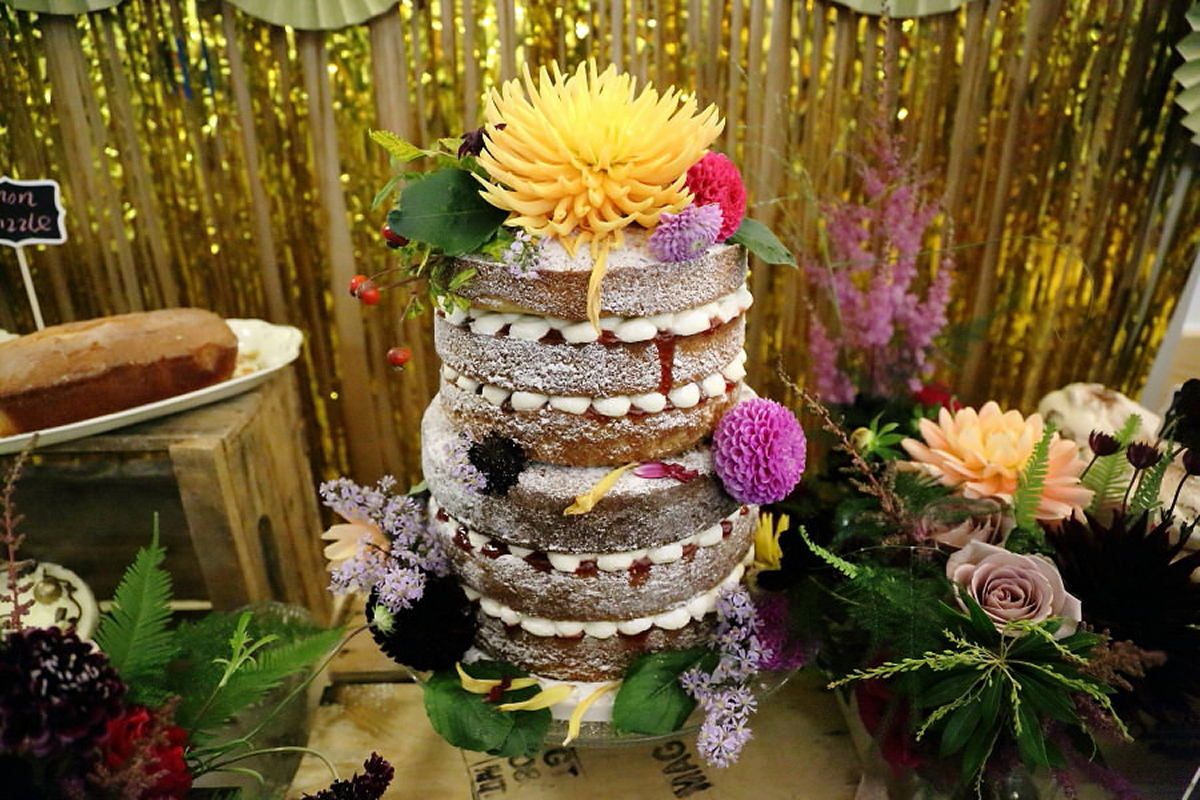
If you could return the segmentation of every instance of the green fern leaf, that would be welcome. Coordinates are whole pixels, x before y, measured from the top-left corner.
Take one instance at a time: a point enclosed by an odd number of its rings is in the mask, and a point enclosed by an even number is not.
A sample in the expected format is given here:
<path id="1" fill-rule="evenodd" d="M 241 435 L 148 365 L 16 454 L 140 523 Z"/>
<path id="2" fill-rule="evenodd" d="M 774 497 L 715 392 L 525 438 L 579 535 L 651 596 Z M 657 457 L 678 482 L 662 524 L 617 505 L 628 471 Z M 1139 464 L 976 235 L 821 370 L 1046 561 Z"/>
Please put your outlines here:
<path id="1" fill-rule="evenodd" d="M 1035 446 L 1021 474 L 1018 487 L 1014 494 L 1013 505 L 1014 517 L 1018 528 L 1031 531 L 1037 526 L 1035 513 L 1043 495 L 1048 466 L 1049 449 L 1055 430 L 1053 424 L 1046 424 L 1042 437 Z"/>
<path id="2" fill-rule="evenodd" d="M 146 702 L 139 692 L 144 690 L 156 698 L 162 695 L 157 690 L 164 668 L 175 656 L 177 649 L 169 624 L 171 620 L 172 581 L 168 572 L 161 567 L 166 552 L 159 544 L 158 519 L 155 515 L 152 540 L 149 546 L 138 551 L 134 561 L 126 570 L 115 592 L 111 610 L 101 618 L 95 639 L 125 683 L 129 685 L 135 702 Z"/>
<path id="3" fill-rule="evenodd" d="M 1155 466 L 1143 471 L 1140 476 L 1137 487 L 1129 503 L 1129 512 L 1134 515 L 1152 510 L 1160 505 L 1159 496 L 1162 481 L 1168 467 L 1174 459 L 1174 452 L 1168 451 L 1163 455 Z"/>
<path id="4" fill-rule="evenodd" d="M 323 629 L 310 625 L 282 624 L 263 615 L 254 615 L 249 626 L 251 644 L 271 636 L 279 637 L 254 653 L 254 657 L 226 676 L 222 660 L 228 660 L 231 654 L 229 640 L 238 623 L 240 615 L 213 613 L 203 620 L 180 627 L 181 661 L 187 668 L 176 674 L 174 686 L 181 698 L 177 714 L 177 723 L 193 732 L 194 739 L 201 744 L 212 737 L 227 721 L 260 701 L 289 677 L 305 671 L 333 649 L 343 634 L 342 629 Z"/>
<path id="5" fill-rule="evenodd" d="M 1120 430 L 1114 435 L 1120 446 L 1117 451 L 1109 455 L 1097 457 L 1081 480 L 1082 484 L 1094 492 L 1093 499 L 1088 510 L 1094 513 L 1104 507 L 1116 505 L 1123 496 L 1128 463 L 1123 450 L 1141 426 L 1141 416 L 1134 414 L 1128 417 Z"/>

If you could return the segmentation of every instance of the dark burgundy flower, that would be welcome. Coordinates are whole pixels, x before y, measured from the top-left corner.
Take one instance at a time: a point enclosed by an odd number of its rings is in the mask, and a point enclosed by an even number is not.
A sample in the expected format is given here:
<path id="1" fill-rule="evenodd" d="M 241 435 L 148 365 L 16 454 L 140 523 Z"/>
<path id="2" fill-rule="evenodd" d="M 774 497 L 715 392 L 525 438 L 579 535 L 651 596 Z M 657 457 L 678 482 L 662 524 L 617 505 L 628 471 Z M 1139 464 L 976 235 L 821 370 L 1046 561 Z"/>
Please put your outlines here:
<path id="1" fill-rule="evenodd" d="M 1189 448 L 1182 453 L 1182 464 L 1187 475 L 1192 476 L 1200 475 L 1200 449 Z"/>
<path id="2" fill-rule="evenodd" d="M 485 128 L 481 126 L 480 128 L 462 134 L 461 141 L 457 154 L 460 159 L 469 156 L 478 156 L 482 151 L 485 144 Z M 501 130 L 504 126 L 504 123 L 499 123 L 496 127 Z"/>
<path id="3" fill-rule="evenodd" d="M 1164 419 L 1164 428 L 1171 439 L 1191 449 L 1200 450 L 1200 378 L 1193 378 L 1185 382 L 1175 393 Z"/>
<path id="4" fill-rule="evenodd" d="M 1120 443 L 1118 439 L 1112 435 L 1100 430 L 1093 430 L 1088 437 L 1088 442 L 1089 446 L 1095 455 L 1101 457 L 1111 455 L 1119 451 L 1120 447 Z"/>
<path id="5" fill-rule="evenodd" d="M 1157 465 L 1163 456 L 1161 452 L 1154 444 L 1139 442 L 1129 443 L 1126 449 L 1126 456 L 1130 464 L 1137 470 L 1143 470 L 1151 468 Z"/>
<path id="6" fill-rule="evenodd" d="M 478 627 L 474 606 L 467 598 L 457 580 L 452 577 L 426 574 L 424 592 L 412 607 L 394 612 L 379 603 L 377 594 L 374 590 L 368 599 L 366 613 L 370 632 L 380 649 L 398 663 L 420 671 L 445 669 L 453 665 L 471 645 Z"/>
<path id="7" fill-rule="evenodd" d="M 41 757 L 66 751 L 84 752 L 104 735 L 108 720 L 122 712 L 126 688 L 104 654 L 96 651 L 74 633 L 53 628 L 29 628 L 7 634 L 0 646 L 0 752 Z"/>
<path id="8" fill-rule="evenodd" d="M 355 773 L 349 780 L 336 780 L 329 788 L 312 795 L 305 794 L 304 797 L 313 800 L 379 800 L 390 784 L 394 776 L 394 767 L 375 752 L 364 763 L 364 773 Z"/>
<path id="9" fill-rule="evenodd" d="M 125 714 L 108 722 L 105 735 L 100 744 L 100 751 L 105 768 L 115 774 L 128 769 L 141 773 L 128 778 L 128 783 L 146 786 L 138 796 L 140 800 L 185 800 L 192 786 L 192 776 L 185 763 L 184 752 L 187 745 L 187 734 L 183 729 L 153 716 L 149 710 L 141 706 L 128 709 Z"/>

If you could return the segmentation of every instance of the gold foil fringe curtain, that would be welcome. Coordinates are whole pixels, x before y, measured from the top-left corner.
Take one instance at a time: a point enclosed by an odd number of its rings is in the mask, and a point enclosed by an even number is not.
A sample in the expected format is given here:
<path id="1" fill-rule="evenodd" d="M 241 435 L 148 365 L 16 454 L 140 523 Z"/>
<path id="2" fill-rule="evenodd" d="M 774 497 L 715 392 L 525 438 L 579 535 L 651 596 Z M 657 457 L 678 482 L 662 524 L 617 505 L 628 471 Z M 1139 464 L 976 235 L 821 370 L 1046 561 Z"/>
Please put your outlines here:
<path id="1" fill-rule="evenodd" d="M 740 163 L 751 194 L 753 216 L 773 226 L 799 254 L 817 255 L 823 203 L 859 198 L 853 162 L 863 156 L 861 133 L 881 106 L 945 205 L 957 264 L 949 355 L 939 375 L 974 403 L 990 397 L 1028 409 L 1041 393 L 1071 380 L 1096 380 L 1135 394 L 1147 374 L 1199 242 L 1200 185 L 1190 179 L 1190 152 L 1173 103 L 1174 46 L 1187 31 L 1183 0 L 976 0 L 953 12 L 904 21 L 865 16 L 827 0 L 640 0 L 541 2 L 446 0 L 401 4 L 365 24 L 332 32 L 297 31 L 264 23 L 219 0 L 128 0 L 114 8 L 77 17 L 31 14 L 0 5 L 0 172 L 16 179 L 55 179 L 62 185 L 69 241 L 26 249 L 47 323 L 171 305 L 205 306 L 229 317 L 256 317 L 298 326 L 308 337 L 301 368 L 316 478 L 347 472 L 365 482 L 387 473 L 417 479 L 419 416 L 436 389 L 437 365 L 426 319 L 401 320 L 404 298 L 387 292 L 382 306 L 364 310 L 343 289 L 353 274 L 377 272 L 390 262 L 377 234 L 385 212 L 370 206 L 389 173 L 385 157 L 366 137 L 369 129 L 389 128 L 423 145 L 477 126 L 484 89 L 518 74 L 518 65 L 611 60 L 656 86 L 682 86 L 722 108 L 728 123 L 721 147 Z M 816 305 L 801 271 L 757 266 L 752 277 L 756 303 L 750 326 L 751 379 L 764 392 L 787 400 L 775 369 L 805 376 L 807 320 Z M 0 328 L 26 333 L 34 327 L 12 248 L 0 248 Z M 414 349 L 409 368 L 395 374 L 384 362 L 387 348 L 400 342 Z"/>

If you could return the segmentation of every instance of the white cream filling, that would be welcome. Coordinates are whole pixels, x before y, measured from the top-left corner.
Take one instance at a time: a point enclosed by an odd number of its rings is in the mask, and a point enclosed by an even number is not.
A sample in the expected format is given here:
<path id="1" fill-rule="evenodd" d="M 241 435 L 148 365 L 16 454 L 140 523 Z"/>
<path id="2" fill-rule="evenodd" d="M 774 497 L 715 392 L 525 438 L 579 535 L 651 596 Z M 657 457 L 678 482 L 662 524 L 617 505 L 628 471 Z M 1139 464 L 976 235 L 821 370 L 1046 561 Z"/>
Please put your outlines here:
<path id="1" fill-rule="evenodd" d="M 667 630 L 679 630 L 694 621 L 699 621 L 715 610 L 717 599 L 723 590 L 737 585 L 741 580 L 747 565 L 753 558 L 754 552 L 751 546 L 743 559 L 720 584 L 695 596 L 684 604 L 653 615 L 619 620 L 590 621 L 556 620 L 524 614 L 467 586 L 462 586 L 469 600 L 479 601 L 482 612 L 510 626 L 518 626 L 527 633 L 540 637 L 554 637 L 575 638 L 582 635 L 600 639 L 610 638 L 618 634 L 636 635 L 655 627 Z"/>
<path id="2" fill-rule="evenodd" d="M 604 334 L 610 334 L 623 344 L 648 341 L 661 334 L 688 336 L 711 329 L 715 320 L 718 324 L 727 323 L 748 310 L 754 300 L 745 283 L 735 291 L 701 306 L 676 312 L 669 312 L 646 317 L 627 317 L 611 316 L 599 318 L 599 332 L 587 321 L 578 321 L 527 313 L 499 312 L 477 307 L 462 308 L 443 304 L 439 308 L 447 322 L 458 327 L 468 327 L 477 335 L 497 335 L 508 326 L 507 337 L 536 342 L 553 330 L 558 331 L 567 343 L 584 344 L 596 341 Z"/>
<path id="3" fill-rule="evenodd" d="M 722 523 L 718 522 L 702 531 L 674 542 L 654 547 L 605 553 L 571 553 L 551 551 L 545 552 L 552 570 L 575 574 L 586 560 L 594 562 L 599 570 L 607 572 L 622 572 L 630 570 L 635 563 L 645 559 L 655 565 L 663 565 L 682 560 L 687 548 L 691 546 L 702 548 L 715 546 L 725 539 Z M 438 517 L 440 506 L 431 498 L 429 506 L 435 532 L 443 538 L 445 547 L 455 547 L 453 540 L 463 530 L 474 551 L 479 551 L 494 541 L 492 537 L 478 532 L 443 511 L 446 520 Z M 512 557 L 523 559 L 534 552 L 531 548 L 505 543 L 509 553 L 499 556 L 497 560 Z M 731 524 L 745 512 L 740 508 L 723 519 Z"/>
<path id="4" fill-rule="evenodd" d="M 703 399 L 720 397 L 726 394 L 730 385 L 736 385 L 745 377 L 747 354 L 742 350 L 728 365 L 698 381 L 677 385 L 665 394 L 658 392 L 593 398 L 585 396 L 559 396 L 524 390 L 514 391 L 490 384 L 484 384 L 446 364 L 441 366 L 441 377 L 447 382 L 468 393 L 478 393 L 492 405 L 502 406 L 507 400 L 514 411 L 536 411 L 545 407 L 581 416 L 591 410 L 608 417 L 623 417 L 634 411 L 645 413 L 657 413 L 663 411 L 669 403 L 676 408 L 685 409 L 697 406 Z"/>

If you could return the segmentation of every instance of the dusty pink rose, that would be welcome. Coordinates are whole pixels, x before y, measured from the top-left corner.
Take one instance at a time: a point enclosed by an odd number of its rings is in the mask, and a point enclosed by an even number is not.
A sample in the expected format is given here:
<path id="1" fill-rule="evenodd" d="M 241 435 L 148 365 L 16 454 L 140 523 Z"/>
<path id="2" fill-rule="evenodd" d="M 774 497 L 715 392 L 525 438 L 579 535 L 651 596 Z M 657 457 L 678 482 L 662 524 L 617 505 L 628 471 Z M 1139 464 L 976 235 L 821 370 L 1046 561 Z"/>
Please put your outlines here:
<path id="1" fill-rule="evenodd" d="M 1042 418 L 1037 413 L 1024 418 L 1018 411 L 1002 412 L 997 403 L 990 401 L 979 409 L 965 408 L 952 412 L 942 407 L 937 423 L 923 418 L 918 425 L 924 442 L 907 438 L 901 443 L 915 464 L 945 485 L 956 487 L 968 498 L 993 497 L 1011 505 L 1020 477 L 1044 431 Z M 1080 484 L 1079 477 L 1086 465 L 1079 456 L 1077 444 L 1054 433 L 1049 448 L 1043 494 L 1034 515 L 1041 520 L 1061 519 L 1090 504 L 1093 492 Z"/>
<path id="2" fill-rule="evenodd" d="M 975 500 L 959 496 L 951 496 L 928 506 L 918 520 L 915 532 L 918 538 L 931 540 L 949 547 L 960 548 L 973 540 L 1002 545 L 1015 525 L 1013 517 L 999 501 L 989 498 Z"/>
<path id="3" fill-rule="evenodd" d="M 1043 556 L 1016 554 L 997 546 L 973 540 L 950 556 L 946 569 L 947 577 L 977 602 L 1003 633 L 1009 623 L 1020 621 L 1041 622 L 1053 617 L 1060 617 L 1063 621 L 1054 638 L 1062 638 L 1074 633 L 1081 618 L 1081 602 L 1066 591 L 1061 576 L 1053 562 Z M 960 596 L 959 603 L 966 606 Z"/>

